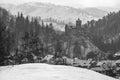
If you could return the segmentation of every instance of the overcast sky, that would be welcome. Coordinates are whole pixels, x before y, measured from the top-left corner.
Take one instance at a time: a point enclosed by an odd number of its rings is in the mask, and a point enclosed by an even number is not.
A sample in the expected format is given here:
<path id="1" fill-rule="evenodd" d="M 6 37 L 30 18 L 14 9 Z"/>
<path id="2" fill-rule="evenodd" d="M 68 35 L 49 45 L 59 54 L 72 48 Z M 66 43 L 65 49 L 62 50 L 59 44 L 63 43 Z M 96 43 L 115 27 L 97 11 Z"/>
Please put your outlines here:
<path id="1" fill-rule="evenodd" d="M 119 4 L 120 4 L 120 0 L 0 0 L 0 3 L 10 3 L 19 4 L 29 2 L 42 2 L 47 3 L 45 2 L 50 3 L 52 3 L 58 5 L 62 5 L 76 7 L 76 8 L 83 7 L 120 7 Z"/>

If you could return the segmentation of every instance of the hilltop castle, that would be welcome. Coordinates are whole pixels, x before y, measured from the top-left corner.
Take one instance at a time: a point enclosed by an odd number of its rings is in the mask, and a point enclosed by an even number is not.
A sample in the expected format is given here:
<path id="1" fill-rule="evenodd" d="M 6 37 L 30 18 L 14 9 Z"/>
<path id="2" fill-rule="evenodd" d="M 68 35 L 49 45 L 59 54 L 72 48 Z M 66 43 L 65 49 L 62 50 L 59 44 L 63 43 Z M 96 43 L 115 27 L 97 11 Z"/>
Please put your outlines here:
<path id="1" fill-rule="evenodd" d="M 76 23 L 75 27 L 74 25 L 67 24 L 65 27 L 65 33 L 70 35 L 75 34 L 81 31 L 82 29 L 82 25 L 81 24 L 82 22 L 79 18 L 76 22 Z"/>
<path id="2" fill-rule="evenodd" d="M 68 41 L 68 45 L 69 49 L 68 52 L 69 50 L 68 54 L 69 54 L 73 57 L 71 58 L 76 57 L 81 58 L 85 58 L 88 53 L 92 51 L 98 50 L 97 47 L 96 47 L 89 41 L 89 37 L 87 36 L 85 28 L 82 26 L 82 22 L 79 18 L 77 21 L 76 19 L 76 25 L 71 25 L 67 24 L 65 27 L 65 34 L 70 37 L 67 38 L 69 38 Z M 76 47 L 76 49 L 79 49 L 77 50 L 79 51 L 77 55 L 74 51 Z M 77 47 L 76 46 L 77 44 Z"/>
<path id="3" fill-rule="evenodd" d="M 84 53 L 82 49 L 83 47 L 83 45 L 84 41 L 83 43 L 84 39 L 83 41 L 84 38 L 82 34 L 81 36 L 83 29 L 81 23 L 83 22 L 79 19 L 77 20 L 76 21 L 76 25 L 67 24 L 65 27 L 65 33 L 68 37 L 69 36 L 70 39 L 67 39 L 71 41 L 68 41 L 69 46 L 68 44 L 69 50 L 71 52 L 67 52 L 73 57 L 77 57 L 76 56 L 80 58 L 81 56 L 82 58 L 82 54 L 84 57 Z M 77 50 L 78 48 L 80 52 L 81 51 L 79 54 L 74 53 L 74 49 L 77 48 L 74 46 L 78 45 L 78 46 Z M 76 45 L 76 43 L 77 43 L 77 44 Z"/>

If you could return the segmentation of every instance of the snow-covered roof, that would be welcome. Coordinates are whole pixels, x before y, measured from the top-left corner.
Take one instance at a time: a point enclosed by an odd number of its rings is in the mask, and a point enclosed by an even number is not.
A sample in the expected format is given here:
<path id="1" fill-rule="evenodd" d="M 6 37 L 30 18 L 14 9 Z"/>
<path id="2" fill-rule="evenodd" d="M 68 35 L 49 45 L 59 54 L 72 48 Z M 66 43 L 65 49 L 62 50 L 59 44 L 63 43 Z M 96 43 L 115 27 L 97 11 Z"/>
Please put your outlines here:
<path id="1" fill-rule="evenodd" d="M 120 52 L 118 52 L 113 55 L 115 56 L 120 56 Z"/>
<path id="2" fill-rule="evenodd" d="M 78 59 L 74 61 L 75 63 L 81 66 L 90 66 L 90 61 L 86 60 L 82 60 Z"/>
<path id="3" fill-rule="evenodd" d="M 46 55 L 44 58 L 44 60 L 49 60 L 53 58 L 55 56 L 51 55 Z"/>
<path id="4" fill-rule="evenodd" d="M 120 63 L 120 60 L 116 60 L 118 61 L 115 61 L 115 63 Z"/>
<path id="5" fill-rule="evenodd" d="M 98 72 L 100 72 L 104 70 L 100 67 L 94 67 L 96 68 L 92 68 L 90 69 Z"/>

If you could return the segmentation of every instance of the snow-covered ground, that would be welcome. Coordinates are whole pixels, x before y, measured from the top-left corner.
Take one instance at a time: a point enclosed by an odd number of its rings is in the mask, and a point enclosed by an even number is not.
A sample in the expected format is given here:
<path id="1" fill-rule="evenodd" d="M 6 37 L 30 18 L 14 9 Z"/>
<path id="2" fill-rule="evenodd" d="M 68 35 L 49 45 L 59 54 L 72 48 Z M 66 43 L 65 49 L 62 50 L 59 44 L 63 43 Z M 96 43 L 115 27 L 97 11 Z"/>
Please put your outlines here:
<path id="1" fill-rule="evenodd" d="M 35 64 L 37 63 L 33 64 L 34 63 L 30 64 L 26 64 L 11 66 L 0 67 L 0 80 L 116 80 L 116 79 L 103 75 L 93 71 L 81 68 L 78 68 L 70 66 L 54 65 L 45 64 L 39 63 Z"/>

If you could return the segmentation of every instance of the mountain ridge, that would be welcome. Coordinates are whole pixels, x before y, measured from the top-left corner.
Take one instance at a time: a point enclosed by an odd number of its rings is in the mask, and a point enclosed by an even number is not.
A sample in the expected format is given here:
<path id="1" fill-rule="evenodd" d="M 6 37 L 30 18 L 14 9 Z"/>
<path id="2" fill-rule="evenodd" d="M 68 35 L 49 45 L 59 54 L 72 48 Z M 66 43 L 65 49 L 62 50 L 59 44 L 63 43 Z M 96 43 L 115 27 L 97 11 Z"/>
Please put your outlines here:
<path id="1" fill-rule="evenodd" d="M 78 18 L 80 18 L 83 22 L 84 23 L 93 19 L 97 20 L 97 19 L 101 18 L 107 14 L 107 12 L 103 10 L 95 8 L 84 8 L 86 9 L 78 8 L 80 9 L 67 6 L 57 5 L 49 3 L 33 2 L 28 2 L 30 3 L 18 4 L 20 5 L 8 4 L 0 4 L 0 6 L 8 10 L 13 14 L 17 14 L 19 10 L 20 13 L 21 12 L 26 15 L 35 16 L 41 16 L 43 19 L 51 17 L 51 18 L 61 20 L 67 22 L 65 23 L 71 22 L 75 23 L 75 20 Z"/>

